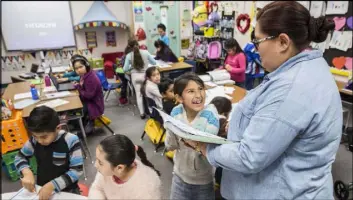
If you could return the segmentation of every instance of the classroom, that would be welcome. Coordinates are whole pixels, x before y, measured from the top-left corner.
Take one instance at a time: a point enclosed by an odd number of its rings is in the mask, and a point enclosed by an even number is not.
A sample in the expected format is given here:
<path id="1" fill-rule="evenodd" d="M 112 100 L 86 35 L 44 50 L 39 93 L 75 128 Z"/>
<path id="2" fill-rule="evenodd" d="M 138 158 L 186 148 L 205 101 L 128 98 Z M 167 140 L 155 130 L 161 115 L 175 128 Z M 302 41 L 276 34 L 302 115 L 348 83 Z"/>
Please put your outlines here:
<path id="1" fill-rule="evenodd" d="M 352 118 L 353 96 L 352 57 L 353 3 L 349 1 L 1 1 L 1 109 L 1 152 L 2 156 L 1 199 L 71 199 L 207 199 L 211 200 L 238 199 L 329 199 L 344 200 L 353 199 L 353 127 Z"/>

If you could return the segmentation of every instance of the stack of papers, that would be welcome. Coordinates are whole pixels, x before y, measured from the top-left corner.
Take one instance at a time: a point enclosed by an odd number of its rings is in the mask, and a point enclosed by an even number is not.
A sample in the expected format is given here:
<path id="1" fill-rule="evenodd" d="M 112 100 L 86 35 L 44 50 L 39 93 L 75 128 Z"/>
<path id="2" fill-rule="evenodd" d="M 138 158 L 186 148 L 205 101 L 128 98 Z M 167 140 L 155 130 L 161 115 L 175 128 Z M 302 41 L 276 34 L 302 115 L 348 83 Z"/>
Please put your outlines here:
<path id="1" fill-rule="evenodd" d="M 41 186 L 37 185 L 34 187 L 36 188 L 36 192 L 31 192 L 24 188 L 21 188 L 14 196 L 9 199 L 13 200 L 38 200 L 39 198 L 38 194 L 37 194 L 41 188 Z M 54 192 L 53 193 L 54 195 Z"/>
<path id="2" fill-rule="evenodd" d="M 36 107 L 45 106 L 52 108 L 54 108 L 62 105 L 67 104 L 70 102 L 65 100 L 60 99 L 56 99 L 54 100 L 53 100 L 46 102 L 42 104 L 37 105 Z"/>
<path id="3" fill-rule="evenodd" d="M 225 91 L 225 87 L 223 86 L 219 86 L 206 90 L 206 96 L 205 105 L 207 105 L 211 102 L 213 98 L 221 96 L 221 97 L 225 97 L 231 100 L 233 98 L 229 96 L 228 96 Z M 232 89 L 227 89 L 227 93 L 228 92 Z"/>
<path id="4" fill-rule="evenodd" d="M 198 130 L 180 121 L 175 119 L 162 111 L 156 108 L 153 108 L 158 111 L 163 119 L 165 128 L 178 136 L 185 139 L 202 142 L 209 143 L 217 144 L 221 144 L 234 143 L 231 141 L 215 135 Z"/>
<path id="5" fill-rule="evenodd" d="M 224 69 L 222 70 L 216 70 L 208 72 L 207 71 L 208 75 L 199 75 L 200 78 L 205 82 L 212 82 L 217 85 L 234 84 L 235 84 L 235 81 L 231 80 L 231 76 L 230 76 L 229 72 L 228 72 Z"/>

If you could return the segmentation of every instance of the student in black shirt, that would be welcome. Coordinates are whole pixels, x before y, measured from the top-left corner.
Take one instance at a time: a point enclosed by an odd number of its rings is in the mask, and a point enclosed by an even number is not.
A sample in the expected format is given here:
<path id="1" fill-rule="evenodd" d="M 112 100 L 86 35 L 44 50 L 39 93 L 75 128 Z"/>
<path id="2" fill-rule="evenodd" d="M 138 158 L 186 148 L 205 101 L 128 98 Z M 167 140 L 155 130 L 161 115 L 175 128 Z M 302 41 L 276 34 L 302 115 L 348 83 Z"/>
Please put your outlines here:
<path id="1" fill-rule="evenodd" d="M 163 110 L 168 114 L 170 114 L 173 108 L 177 105 L 175 101 L 174 93 L 173 88 L 174 88 L 174 84 L 172 80 L 168 78 L 163 80 L 162 80 L 158 86 L 160 92 L 163 98 L 162 99 Z"/>

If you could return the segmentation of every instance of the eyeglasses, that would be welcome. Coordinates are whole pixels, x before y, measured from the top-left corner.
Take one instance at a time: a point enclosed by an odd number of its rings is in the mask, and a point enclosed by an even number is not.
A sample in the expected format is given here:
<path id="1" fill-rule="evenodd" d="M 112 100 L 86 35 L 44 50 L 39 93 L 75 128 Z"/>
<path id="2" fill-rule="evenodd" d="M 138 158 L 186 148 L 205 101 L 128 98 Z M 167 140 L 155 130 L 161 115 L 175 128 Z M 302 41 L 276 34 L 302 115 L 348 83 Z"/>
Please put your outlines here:
<path id="1" fill-rule="evenodd" d="M 252 42 L 255 46 L 256 50 L 258 50 L 258 47 L 260 43 L 265 41 L 268 40 L 273 39 L 277 36 L 270 36 L 260 39 L 253 39 Z"/>

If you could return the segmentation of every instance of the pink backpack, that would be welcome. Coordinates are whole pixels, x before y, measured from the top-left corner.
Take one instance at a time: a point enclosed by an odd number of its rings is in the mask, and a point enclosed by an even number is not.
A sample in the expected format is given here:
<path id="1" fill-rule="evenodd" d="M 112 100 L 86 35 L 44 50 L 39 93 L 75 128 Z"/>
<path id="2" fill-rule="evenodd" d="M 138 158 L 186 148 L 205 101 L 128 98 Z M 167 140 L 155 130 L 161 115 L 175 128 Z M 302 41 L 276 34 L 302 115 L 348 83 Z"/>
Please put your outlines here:
<path id="1" fill-rule="evenodd" d="M 210 42 L 208 46 L 207 57 L 210 59 L 219 59 L 221 55 L 222 47 L 220 42 L 218 41 L 214 41 Z"/>

